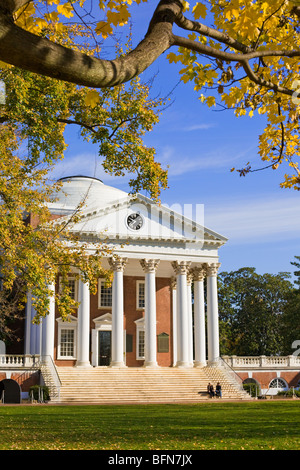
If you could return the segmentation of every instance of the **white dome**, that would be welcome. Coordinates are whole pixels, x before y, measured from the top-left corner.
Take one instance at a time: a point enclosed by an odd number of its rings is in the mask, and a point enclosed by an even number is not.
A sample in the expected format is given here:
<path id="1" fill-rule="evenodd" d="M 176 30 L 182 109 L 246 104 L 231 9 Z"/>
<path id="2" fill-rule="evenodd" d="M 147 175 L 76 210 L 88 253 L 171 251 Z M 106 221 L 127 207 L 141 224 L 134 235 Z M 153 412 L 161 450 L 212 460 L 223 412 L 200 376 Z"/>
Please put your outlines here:
<path id="1" fill-rule="evenodd" d="M 79 175 L 62 178 L 59 181 L 63 182 L 61 189 L 54 196 L 55 200 L 50 207 L 51 212 L 58 214 L 67 213 L 77 208 L 80 203 L 84 204 L 83 209 L 96 209 L 124 199 L 128 194 L 123 191 L 113 187 L 105 185 L 102 181 L 96 178 L 83 176 Z"/>

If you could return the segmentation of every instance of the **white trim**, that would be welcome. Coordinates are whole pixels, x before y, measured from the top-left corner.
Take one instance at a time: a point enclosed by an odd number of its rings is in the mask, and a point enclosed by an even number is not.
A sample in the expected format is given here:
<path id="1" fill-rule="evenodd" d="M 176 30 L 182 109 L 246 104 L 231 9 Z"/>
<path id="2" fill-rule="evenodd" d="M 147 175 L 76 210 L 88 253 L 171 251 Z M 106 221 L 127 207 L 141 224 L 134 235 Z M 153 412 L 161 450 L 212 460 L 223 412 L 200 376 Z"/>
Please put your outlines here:
<path id="1" fill-rule="evenodd" d="M 136 327 L 136 360 L 145 360 L 145 356 L 139 356 L 139 346 L 140 342 L 139 337 L 141 332 L 143 332 L 145 334 L 145 321 L 144 317 L 141 318 L 135 321 Z M 144 337 L 144 342 L 145 340 L 145 336 Z M 145 343 L 144 346 L 145 348 Z"/>
<path id="2" fill-rule="evenodd" d="M 108 312 L 94 319 L 93 321 L 95 325 L 95 328 L 91 330 L 92 336 L 91 347 L 92 345 L 92 366 L 98 367 L 99 366 L 98 361 L 98 346 L 99 348 L 98 339 L 98 332 L 101 331 L 112 331 L 112 314 Z"/>
<path id="3" fill-rule="evenodd" d="M 78 279 L 74 276 L 68 276 L 68 281 L 74 280 L 75 284 L 75 297 L 74 299 L 76 303 L 78 300 Z M 62 276 L 59 276 L 59 293 L 63 292 L 62 291 Z"/>
<path id="4" fill-rule="evenodd" d="M 137 280 L 136 283 L 136 309 L 140 311 L 144 311 L 145 309 L 145 280 Z M 144 285 L 144 306 L 142 307 L 139 306 L 139 302 L 140 298 L 139 295 L 140 292 L 139 291 L 140 285 Z"/>
<path id="5" fill-rule="evenodd" d="M 58 323 L 58 336 L 57 355 L 57 359 L 60 360 L 75 360 L 77 357 L 77 335 L 78 325 L 77 318 L 71 315 L 70 314 L 69 319 L 70 321 L 67 322 L 62 320 L 61 317 L 56 320 Z M 68 330 L 66 329 L 73 330 L 74 332 L 74 352 L 73 356 L 62 356 L 61 353 L 61 334 L 62 330 Z"/>
<path id="6" fill-rule="evenodd" d="M 105 279 L 101 278 L 102 279 L 98 279 L 98 309 L 111 309 L 112 307 L 112 301 L 111 302 L 111 305 L 101 305 L 101 288 L 102 284 L 108 283 L 107 282 Z M 111 293 L 112 291 L 112 286 L 108 286 L 111 288 Z M 112 300 L 112 294 L 111 295 L 111 300 Z"/>

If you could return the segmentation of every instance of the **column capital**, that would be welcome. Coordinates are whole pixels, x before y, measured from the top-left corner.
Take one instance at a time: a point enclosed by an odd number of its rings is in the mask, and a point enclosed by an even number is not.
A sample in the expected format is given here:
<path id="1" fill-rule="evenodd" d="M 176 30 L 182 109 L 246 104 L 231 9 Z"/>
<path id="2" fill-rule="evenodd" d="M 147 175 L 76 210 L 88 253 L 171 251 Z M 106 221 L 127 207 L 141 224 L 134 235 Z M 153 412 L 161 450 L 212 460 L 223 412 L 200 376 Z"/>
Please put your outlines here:
<path id="1" fill-rule="evenodd" d="M 176 277 L 172 276 L 170 280 L 170 286 L 172 290 L 175 290 L 177 286 L 177 282 Z"/>
<path id="2" fill-rule="evenodd" d="M 208 264 L 206 269 L 207 273 L 207 276 L 214 277 L 216 277 L 219 269 L 221 265 L 221 263 L 210 263 L 212 264 Z"/>
<path id="3" fill-rule="evenodd" d="M 117 257 L 119 258 L 109 258 L 109 262 L 110 266 L 113 271 L 122 272 L 123 272 L 128 260 L 127 258 L 121 258 Z"/>
<path id="4" fill-rule="evenodd" d="M 187 284 L 189 287 L 192 283 L 193 279 L 193 274 L 192 270 L 188 270 L 187 273 Z"/>
<path id="5" fill-rule="evenodd" d="M 175 261 L 171 263 L 174 270 L 176 274 L 188 274 L 191 263 L 191 262 L 184 261 L 178 262 L 179 261 Z"/>
<path id="6" fill-rule="evenodd" d="M 207 266 L 203 265 L 200 267 L 201 266 L 193 268 L 192 272 L 193 270 L 194 281 L 203 281 L 206 275 L 206 267 Z"/>
<path id="7" fill-rule="evenodd" d="M 153 259 L 144 259 L 139 261 L 143 269 L 146 273 L 155 272 L 160 261 L 161 260 Z"/>

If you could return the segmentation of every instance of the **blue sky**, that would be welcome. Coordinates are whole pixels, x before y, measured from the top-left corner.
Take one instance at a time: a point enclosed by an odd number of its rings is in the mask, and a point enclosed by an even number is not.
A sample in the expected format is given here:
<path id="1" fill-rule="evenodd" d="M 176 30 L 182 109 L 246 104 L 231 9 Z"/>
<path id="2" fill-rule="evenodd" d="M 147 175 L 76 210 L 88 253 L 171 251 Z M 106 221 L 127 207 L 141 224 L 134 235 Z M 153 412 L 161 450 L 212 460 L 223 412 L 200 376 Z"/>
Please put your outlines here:
<path id="1" fill-rule="evenodd" d="M 169 188 L 161 194 L 162 203 L 173 204 L 204 204 L 204 225 L 230 239 L 220 250 L 221 271 L 231 271 L 247 266 L 255 267 L 258 273 L 277 273 L 283 271 L 294 272 L 290 263 L 296 255 L 300 255 L 300 192 L 290 189 L 283 189 L 279 187 L 284 171 L 280 169 L 276 171 L 267 170 L 254 173 L 242 178 L 235 172 L 230 172 L 231 167 L 242 168 L 249 160 L 255 167 L 260 168 L 261 163 L 257 154 L 258 136 L 264 128 L 264 117 L 259 116 L 235 118 L 231 111 L 218 112 L 212 108 L 208 108 L 200 102 L 192 85 L 180 83 L 176 88 L 173 94 L 174 103 L 164 112 L 154 130 L 145 136 L 145 143 L 156 149 L 157 159 L 164 166 L 169 165 Z M 79 140 L 76 129 L 70 129 L 67 133 L 68 148 L 64 160 L 56 169 L 56 177 L 68 176 L 72 174 L 82 174 L 99 177 L 104 183 L 129 191 L 126 178 L 112 178 L 103 172 L 97 156 L 97 148 Z M 169 64 L 164 55 L 144 74 L 145 78 L 157 74 L 155 85 L 158 92 L 164 97 L 179 81 L 178 66 Z M 134 19 L 133 28 L 134 37 L 140 40 L 147 23 L 144 19 L 149 6 L 141 5 Z"/>

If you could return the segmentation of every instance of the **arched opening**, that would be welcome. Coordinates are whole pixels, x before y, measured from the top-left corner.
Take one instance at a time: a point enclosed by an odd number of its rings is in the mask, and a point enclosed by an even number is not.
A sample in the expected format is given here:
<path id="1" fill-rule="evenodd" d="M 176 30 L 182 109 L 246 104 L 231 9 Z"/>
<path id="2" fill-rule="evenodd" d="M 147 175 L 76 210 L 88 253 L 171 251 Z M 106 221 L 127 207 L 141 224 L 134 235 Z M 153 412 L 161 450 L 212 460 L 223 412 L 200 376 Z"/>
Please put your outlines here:
<path id="1" fill-rule="evenodd" d="M 252 397 L 256 397 L 260 395 L 261 394 L 261 390 L 260 385 L 255 379 L 251 378 L 248 378 L 243 381 L 243 383 L 244 387 L 247 391 Z"/>
<path id="2" fill-rule="evenodd" d="M 272 395 L 276 395 L 278 392 L 282 391 L 286 391 L 288 390 L 288 386 L 285 380 L 277 377 L 272 380 L 269 385 L 269 390 L 268 394 Z"/>
<path id="3" fill-rule="evenodd" d="M 5 379 L 0 382 L 0 398 L 2 399 L 3 403 L 21 403 L 21 390 L 19 385 L 15 380 L 9 379 Z"/>

